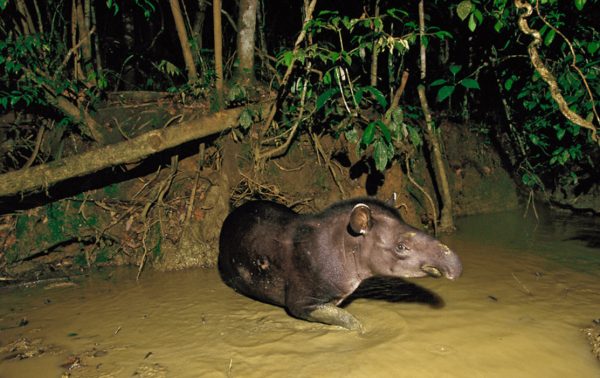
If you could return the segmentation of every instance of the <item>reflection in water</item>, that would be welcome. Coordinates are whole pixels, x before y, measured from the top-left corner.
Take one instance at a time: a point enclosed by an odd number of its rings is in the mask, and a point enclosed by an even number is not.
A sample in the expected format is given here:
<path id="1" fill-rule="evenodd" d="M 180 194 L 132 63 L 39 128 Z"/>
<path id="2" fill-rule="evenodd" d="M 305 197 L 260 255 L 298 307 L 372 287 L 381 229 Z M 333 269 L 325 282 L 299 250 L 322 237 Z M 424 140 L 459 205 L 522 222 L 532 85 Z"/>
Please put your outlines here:
<path id="1" fill-rule="evenodd" d="M 401 302 L 412 303 L 421 303 L 430 305 L 433 308 L 440 308 L 444 307 L 444 303 L 443 299 L 432 292 L 420 286 L 400 278 L 377 276 L 364 280 L 358 288 L 341 304 L 343 308 L 358 299 L 367 299 L 380 300 L 395 303 Z"/>
<path id="2" fill-rule="evenodd" d="M 460 232 L 440 238 L 461 256 L 464 267 L 464 276 L 455 282 L 434 278 L 403 280 L 375 278 L 364 284 L 346 303 L 347 310 L 361 320 L 366 329 L 366 333 L 348 332 L 337 327 L 301 321 L 288 316 L 283 309 L 251 300 L 232 291 L 221 282 L 216 271 L 199 269 L 164 273 L 145 271 L 139 283 L 135 281 L 136 269 L 120 269 L 113 275 L 103 272 L 79 279 L 72 286 L 17 288 L 0 293 L 0 378 L 60 377 L 72 366 L 71 377 L 462 377 L 600 377 L 600 364 L 593 357 L 580 329 L 600 315 L 600 253 L 593 239 L 600 225 L 592 218 L 565 218 L 544 212 L 539 223 L 518 213 L 505 213 L 459 219 Z M 13 329 L 24 319 L 28 323 Z"/>

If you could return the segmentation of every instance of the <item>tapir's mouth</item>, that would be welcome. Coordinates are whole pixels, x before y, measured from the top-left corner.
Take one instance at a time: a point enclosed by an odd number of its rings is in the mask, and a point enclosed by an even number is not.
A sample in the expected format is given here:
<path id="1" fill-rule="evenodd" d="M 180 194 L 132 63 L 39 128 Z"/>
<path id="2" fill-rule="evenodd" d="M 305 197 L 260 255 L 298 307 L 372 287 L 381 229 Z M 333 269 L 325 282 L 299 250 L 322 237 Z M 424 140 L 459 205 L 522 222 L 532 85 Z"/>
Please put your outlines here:
<path id="1" fill-rule="evenodd" d="M 439 269 L 433 266 L 429 265 L 425 265 L 420 269 L 424 272 L 430 275 L 431 276 L 438 278 L 444 276 L 449 279 L 452 280 L 456 280 L 461 275 L 462 271 L 462 268 L 457 271 L 445 271 L 443 272 Z"/>
<path id="2" fill-rule="evenodd" d="M 430 265 L 423 265 L 425 266 L 421 267 L 421 270 L 430 275 L 434 277 L 438 278 L 442 276 L 442 274 L 439 269 L 436 268 Z"/>

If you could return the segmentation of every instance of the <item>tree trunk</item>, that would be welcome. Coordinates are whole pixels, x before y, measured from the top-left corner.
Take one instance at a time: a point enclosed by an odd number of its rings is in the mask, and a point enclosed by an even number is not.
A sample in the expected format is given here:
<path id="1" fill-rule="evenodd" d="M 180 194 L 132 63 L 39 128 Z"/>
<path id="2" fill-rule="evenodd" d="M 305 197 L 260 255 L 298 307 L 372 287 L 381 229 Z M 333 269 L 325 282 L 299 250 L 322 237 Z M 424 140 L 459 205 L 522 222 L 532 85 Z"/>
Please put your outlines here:
<path id="1" fill-rule="evenodd" d="M 78 14 L 77 9 L 78 9 L 76 0 L 72 0 L 71 19 L 71 42 L 73 47 L 77 45 L 77 35 L 81 32 L 78 27 Z M 83 80 L 82 70 L 80 65 L 79 52 L 74 50 L 73 59 L 73 78 L 77 80 Z"/>
<path id="2" fill-rule="evenodd" d="M 94 37 L 94 47 L 96 54 L 95 60 L 96 66 L 96 71 L 99 75 L 102 71 L 102 60 L 101 51 L 99 43 L 99 39 L 96 35 L 96 37 Z M 91 13 L 91 28 L 89 29 L 96 27 L 97 22 L 96 17 L 95 6 L 92 5 L 90 9 Z"/>
<path id="3" fill-rule="evenodd" d="M 434 123 L 428 105 L 425 93 L 425 87 L 422 85 L 418 85 L 418 92 L 426 123 L 426 126 L 424 131 L 427 137 L 432 155 L 433 170 L 435 172 L 441 196 L 441 203 L 440 226 L 442 232 L 450 232 L 455 230 L 453 222 L 452 202 L 447 178 L 445 168 L 445 162 L 441 152 L 439 139 L 434 127 Z M 424 0 L 419 1 L 419 17 L 421 48 L 421 77 L 423 80 L 426 76 L 426 50 L 423 38 L 425 30 L 424 13 Z"/>
<path id="4" fill-rule="evenodd" d="M 22 17 L 21 18 L 21 23 L 23 36 L 27 36 L 35 33 L 36 31 L 30 14 L 28 10 L 24 0 L 17 0 L 16 3 L 17 8 Z"/>
<path id="5" fill-rule="evenodd" d="M 232 82 L 246 86 L 253 84 L 255 80 L 254 73 L 254 54 L 255 38 L 256 20 L 258 4 L 258 0 L 240 0 L 239 5 L 238 25 L 237 48 L 237 54 L 239 63 L 233 78 Z"/>
<path id="6" fill-rule="evenodd" d="M 222 36 L 221 13 L 221 0 L 213 0 L 214 41 L 215 51 L 215 72 L 217 77 L 215 87 L 216 95 L 215 103 L 216 101 L 216 109 L 220 110 L 224 108 L 224 84 L 223 71 L 222 48 Z"/>
<path id="7" fill-rule="evenodd" d="M 92 63 L 92 36 L 89 35 L 91 26 L 91 13 L 90 9 L 91 7 L 90 0 L 79 0 L 78 8 L 79 12 L 78 22 L 80 22 L 79 35 L 79 41 L 82 41 L 81 48 L 83 58 L 86 81 L 91 86 L 96 86 L 96 81 L 93 75 L 89 75 L 94 71 L 94 67 Z"/>
<path id="8" fill-rule="evenodd" d="M 179 145 L 187 142 L 221 132 L 233 127 L 237 126 L 240 114 L 247 108 L 243 107 L 219 112 L 205 117 L 193 119 L 168 128 L 152 131 L 133 139 L 77 155 L 72 156 L 46 164 L 32 167 L 24 170 L 7 173 L 0 176 L 0 197 L 22 194 L 48 187 L 54 184 L 70 178 L 83 176 L 103 169 L 138 160 L 153 154 Z M 273 102 L 269 101 L 257 105 L 260 109 L 259 114 L 266 114 Z"/>
<path id="9" fill-rule="evenodd" d="M 375 88 L 377 85 L 377 79 L 378 57 L 378 51 L 376 41 L 374 37 L 373 42 L 372 58 L 371 67 L 371 77 L 370 85 Z M 379 0 L 376 0 L 375 18 L 379 17 L 380 11 Z M 377 32 L 380 30 L 376 29 L 375 31 Z"/>
<path id="10" fill-rule="evenodd" d="M 208 5 L 208 1 L 202 0 L 198 0 L 198 6 L 199 8 L 197 12 L 193 23 L 192 32 L 192 38 L 194 41 L 194 49 L 196 61 L 200 61 L 201 56 L 200 55 L 203 44 L 203 28 L 205 23 L 206 15 L 206 10 Z"/>
<path id="11" fill-rule="evenodd" d="M 427 136 L 429 146 L 432 153 L 432 157 L 433 169 L 436 174 L 440 192 L 442 197 L 442 202 L 440 220 L 440 228 L 442 232 L 451 232 L 455 230 L 453 222 L 452 202 L 448 183 L 445 168 L 445 164 L 444 159 L 441 153 L 440 145 L 438 136 L 434 129 L 434 125 L 425 95 L 425 87 L 421 84 L 418 88 L 418 92 L 426 122 L 425 132 Z"/>
<path id="12" fill-rule="evenodd" d="M 188 74 L 188 81 L 192 82 L 197 81 L 198 77 L 187 33 L 184 21 L 179 4 L 179 0 L 169 0 L 179 38 Z"/>
<path id="13" fill-rule="evenodd" d="M 129 9 L 124 9 L 120 12 L 124 34 L 122 36 L 123 45 L 126 49 L 126 53 L 129 57 L 132 54 L 135 47 L 135 31 L 133 14 Z M 136 83 L 137 81 L 137 71 L 133 63 L 135 59 L 127 59 L 121 71 L 120 80 L 116 82 L 115 92 L 119 88 L 124 91 L 131 91 L 137 89 Z"/>
<path id="14" fill-rule="evenodd" d="M 264 26 L 265 28 L 264 12 L 265 14 L 264 4 L 264 0 L 260 0 L 258 11 L 257 9 L 257 21 L 258 27 L 257 29 L 259 34 L 260 48 L 263 57 L 267 57 L 268 55 L 267 45 L 265 31 Z M 266 68 L 268 63 L 265 61 L 261 61 L 262 68 Z"/>
<path id="15" fill-rule="evenodd" d="M 424 14 L 424 0 L 419 1 L 419 20 L 420 42 L 421 40 L 420 47 L 420 52 L 421 60 L 420 64 L 421 72 L 421 79 L 424 79 L 426 76 L 426 48 L 424 42 L 425 33 Z"/>

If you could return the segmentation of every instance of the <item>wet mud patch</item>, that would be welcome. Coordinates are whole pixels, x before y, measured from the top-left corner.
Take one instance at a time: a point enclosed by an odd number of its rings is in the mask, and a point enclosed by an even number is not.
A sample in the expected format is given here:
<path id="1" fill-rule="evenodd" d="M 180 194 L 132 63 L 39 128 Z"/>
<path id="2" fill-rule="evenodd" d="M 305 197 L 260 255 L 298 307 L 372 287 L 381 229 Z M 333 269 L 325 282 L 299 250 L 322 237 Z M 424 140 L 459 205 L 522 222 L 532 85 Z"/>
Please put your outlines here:
<path id="1" fill-rule="evenodd" d="M 297 350 L 297 345 L 301 345 L 312 353 L 319 350 L 327 351 L 331 348 L 338 350 L 364 350 L 369 348 L 369 340 L 376 340 L 376 345 L 399 340 L 405 331 L 407 323 L 405 319 L 399 315 L 397 305 L 374 304 L 364 299 L 360 299 L 345 308 L 358 318 L 363 324 L 363 332 L 351 331 L 341 327 L 302 320 L 287 315 L 284 309 L 264 304 L 256 304 L 260 306 L 264 306 L 264 310 L 251 314 L 237 311 L 233 314 L 227 316 L 229 324 L 223 324 L 229 329 L 218 336 L 226 343 L 236 347 L 250 348 L 267 343 L 279 343 L 289 345 L 290 351 Z M 243 321 L 244 327 L 238 327 Z"/>

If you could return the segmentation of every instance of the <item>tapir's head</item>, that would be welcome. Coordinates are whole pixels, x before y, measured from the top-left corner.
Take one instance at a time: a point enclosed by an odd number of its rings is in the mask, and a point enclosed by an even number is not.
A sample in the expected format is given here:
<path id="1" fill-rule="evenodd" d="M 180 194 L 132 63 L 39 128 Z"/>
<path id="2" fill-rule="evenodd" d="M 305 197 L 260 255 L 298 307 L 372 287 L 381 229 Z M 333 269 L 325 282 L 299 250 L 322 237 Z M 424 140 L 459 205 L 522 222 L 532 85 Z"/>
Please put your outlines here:
<path id="1" fill-rule="evenodd" d="M 418 230 L 404 223 L 397 211 L 391 207 L 382 203 L 370 202 L 360 203 L 355 206 L 351 213 L 349 227 L 359 239 L 360 247 L 360 254 L 359 261 L 363 268 L 369 270 L 371 274 L 405 278 L 430 276 L 437 277 L 444 276 L 449 279 L 454 280 L 462 275 L 462 265 L 458 256 L 448 247 L 428 234 Z"/>

